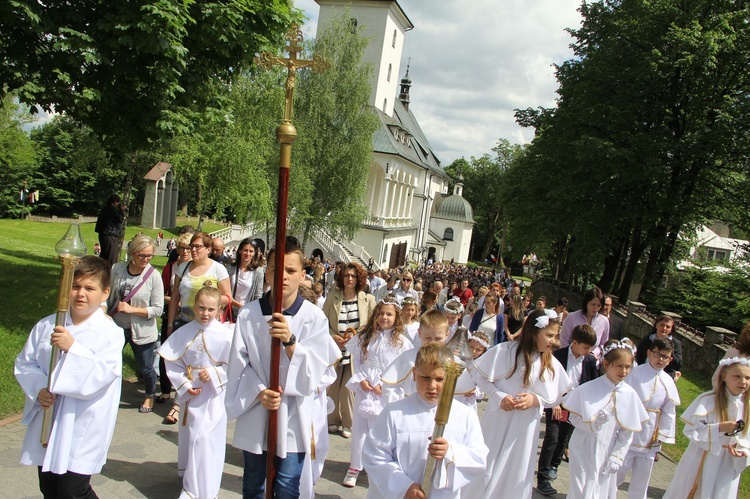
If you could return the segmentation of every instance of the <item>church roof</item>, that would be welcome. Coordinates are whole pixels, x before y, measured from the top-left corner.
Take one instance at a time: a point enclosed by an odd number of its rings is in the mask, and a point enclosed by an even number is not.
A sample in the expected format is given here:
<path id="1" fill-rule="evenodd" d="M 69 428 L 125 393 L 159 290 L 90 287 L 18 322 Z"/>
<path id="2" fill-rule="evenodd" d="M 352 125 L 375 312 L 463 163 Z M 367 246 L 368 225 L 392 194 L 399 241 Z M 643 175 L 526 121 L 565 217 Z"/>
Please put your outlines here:
<path id="1" fill-rule="evenodd" d="M 438 193 L 433 206 L 433 217 L 450 220 L 474 224 L 473 214 L 473 210 L 469 202 L 459 194 L 449 195 Z"/>
<path id="2" fill-rule="evenodd" d="M 394 103 L 394 116 L 390 117 L 377 108 L 374 109 L 381 121 L 381 125 L 373 136 L 373 150 L 380 153 L 396 155 L 443 177 L 448 177 L 434 153 L 426 137 L 420 127 L 414 115 L 404 105 L 400 100 L 396 99 Z"/>

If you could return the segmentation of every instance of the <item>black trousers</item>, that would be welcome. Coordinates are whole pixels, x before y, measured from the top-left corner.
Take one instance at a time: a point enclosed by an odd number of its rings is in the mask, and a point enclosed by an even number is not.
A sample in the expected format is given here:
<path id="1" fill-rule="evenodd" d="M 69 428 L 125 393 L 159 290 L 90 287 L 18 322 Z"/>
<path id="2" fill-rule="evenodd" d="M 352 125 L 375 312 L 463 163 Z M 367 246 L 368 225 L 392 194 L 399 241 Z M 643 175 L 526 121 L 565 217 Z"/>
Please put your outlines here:
<path id="1" fill-rule="evenodd" d="M 69 471 L 61 475 L 48 472 L 42 472 L 42 468 L 38 466 L 39 488 L 43 495 L 44 499 L 99 499 L 90 485 L 90 475 L 85 475 L 79 474 Z"/>
<path id="2" fill-rule="evenodd" d="M 116 235 L 111 235 L 99 234 L 99 240 L 101 248 L 100 257 L 109 262 L 110 267 L 116 263 L 117 263 L 119 257 L 118 236 Z"/>
<path id="3" fill-rule="evenodd" d="M 168 377 L 165 362 L 163 357 L 159 356 L 159 379 L 161 391 L 161 394 L 169 396 L 172 390 L 172 385 Z M 165 313 L 162 317 L 162 323 L 160 337 L 161 344 L 165 343 L 168 337 L 167 333 L 168 323 L 167 316 Z M 168 306 L 165 302 L 165 307 L 169 307 Z"/>
<path id="4" fill-rule="evenodd" d="M 551 409 L 545 409 L 545 415 L 546 429 L 538 464 L 538 481 L 549 481 L 549 471 L 552 469 L 557 469 L 562 461 L 563 454 L 573 432 L 574 427 L 569 423 L 552 420 L 552 413 Z"/>

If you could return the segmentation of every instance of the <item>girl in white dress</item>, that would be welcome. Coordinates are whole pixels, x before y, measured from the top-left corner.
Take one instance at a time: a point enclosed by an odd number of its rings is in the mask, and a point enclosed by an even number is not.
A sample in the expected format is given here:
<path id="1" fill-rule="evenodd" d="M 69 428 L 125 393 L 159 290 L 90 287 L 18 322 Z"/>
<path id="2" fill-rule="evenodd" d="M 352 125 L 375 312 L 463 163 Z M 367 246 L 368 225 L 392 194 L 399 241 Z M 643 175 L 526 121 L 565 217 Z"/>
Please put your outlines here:
<path id="1" fill-rule="evenodd" d="M 487 475 L 485 481 L 477 480 L 469 488 L 465 497 L 505 497 L 517 499 L 531 498 L 532 494 L 540 421 L 544 408 L 557 405 L 564 392 L 569 389 L 571 382 L 564 368 L 551 354 L 555 346 L 560 327 L 558 321 L 545 315 L 544 311 L 537 310 L 530 314 L 517 341 L 501 343 L 491 348 L 483 355 L 474 361 L 470 369 L 479 389 L 487 394 L 488 401 L 482 422 L 482 429 L 489 452 L 487 463 Z"/>
<path id="2" fill-rule="evenodd" d="M 603 352 L 605 375 L 579 386 L 566 396 L 562 403 L 564 409 L 569 411 L 569 421 L 576 429 L 569 443 L 570 484 L 568 498 L 594 499 L 617 498 L 617 472 L 623 463 L 633 438 L 633 432 L 641 431 L 642 424 L 648 421 L 649 417 L 636 391 L 624 381 L 633 366 L 635 346 L 626 338 L 621 341 L 611 340 L 604 345 Z"/>
<path id="3" fill-rule="evenodd" d="M 750 441 L 747 425 L 750 420 L 750 405 L 748 388 L 750 384 L 750 359 L 743 357 L 732 357 L 720 361 L 719 381 L 716 390 L 703 393 L 695 399 L 682 416 L 685 426 L 683 432 L 690 440 L 689 446 L 683 455 L 664 499 L 680 498 L 725 499 L 737 498 L 740 474 L 750 463 Z"/>
<path id="4" fill-rule="evenodd" d="M 178 436 L 178 474 L 183 477 L 183 487 L 180 498 L 198 499 L 218 497 L 222 476 L 225 456 L 227 417 L 224 405 L 227 365 L 232 338 L 232 332 L 217 320 L 220 308 L 221 293 L 218 289 L 207 284 L 197 292 L 194 304 L 195 319 L 170 335 L 157 353 L 164 358 L 168 375 L 179 396 L 181 415 Z"/>
<path id="5" fill-rule="evenodd" d="M 448 336 L 446 340 L 446 344 L 452 338 L 461 322 L 460 321 L 464 312 L 464 307 L 458 297 L 453 297 L 444 304 L 444 312 L 448 320 Z"/>
<path id="6" fill-rule="evenodd" d="M 413 344 L 416 340 L 419 327 L 418 301 L 410 296 L 406 296 L 401 302 L 402 309 L 401 314 L 403 324 L 405 333 L 406 333 Z"/>
<path id="7" fill-rule="evenodd" d="M 355 394 L 355 406 L 352 425 L 351 452 L 351 464 L 342 485 L 354 488 L 359 472 L 363 469 L 362 458 L 362 450 L 366 436 L 375 418 L 379 415 L 386 403 L 383 397 L 381 376 L 384 370 L 403 352 L 413 347 L 412 343 L 404 332 L 401 316 L 401 306 L 393 295 L 388 295 L 379 302 L 365 329 L 353 337 L 347 344 L 347 348 L 351 353 L 353 373 L 347 385 Z"/>

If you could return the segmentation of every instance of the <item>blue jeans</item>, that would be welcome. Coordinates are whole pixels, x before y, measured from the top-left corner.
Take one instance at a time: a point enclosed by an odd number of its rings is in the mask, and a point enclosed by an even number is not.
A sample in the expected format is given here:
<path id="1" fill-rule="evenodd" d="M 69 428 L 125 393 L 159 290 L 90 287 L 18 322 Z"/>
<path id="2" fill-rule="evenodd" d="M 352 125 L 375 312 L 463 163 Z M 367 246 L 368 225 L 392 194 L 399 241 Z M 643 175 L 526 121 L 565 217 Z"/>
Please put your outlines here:
<path id="1" fill-rule="evenodd" d="M 300 479 L 303 468 L 305 453 L 287 453 L 287 457 L 283 459 L 276 456 L 276 475 L 274 485 L 274 496 L 280 499 L 299 498 L 299 491 Z M 266 471 L 266 451 L 259 455 L 243 451 L 244 459 L 243 490 L 243 499 L 264 499 Z"/>
<path id="2" fill-rule="evenodd" d="M 132 329 L 124 329 L 125 335 L 126 343 L 130 345 L 135 357 L 136 365 L 143 378 L 145 385 L 145 393 L 146 397 L 153 398 L 155 394 L 157 377 L 153 364 L 154 359 L 156 342 L 152 342 L 147 344 L 138 345 L 132 342 Z"/>

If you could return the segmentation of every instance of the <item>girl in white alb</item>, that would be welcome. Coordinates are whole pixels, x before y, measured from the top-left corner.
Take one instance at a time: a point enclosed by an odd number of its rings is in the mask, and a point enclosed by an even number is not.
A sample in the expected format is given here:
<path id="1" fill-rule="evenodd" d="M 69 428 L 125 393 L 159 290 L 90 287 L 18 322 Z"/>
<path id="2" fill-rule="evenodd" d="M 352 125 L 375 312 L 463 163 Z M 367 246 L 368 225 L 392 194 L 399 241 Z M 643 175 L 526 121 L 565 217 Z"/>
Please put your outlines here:
<path id="1" fill-rule="evenodd" d="M 570 412 L 569 421 L 576 429 L 569 443 L 570 485 L 568 499 L 583 499 L 616 498 L 617 488 L 617 473 L 624 461 L 633 437 L 633 432 L 639 432 L 649 417 L 635 390 L 624 381 L 632 368 L 635 352 L 632 342 L 626 338 L 621 341 L 613 340 L 606 343 L 603 349 L 605 375 L 579 386 L 568 394 L 562 402 L 562 407 Z"/>
<path id="2" fill-rule="evenodd" d="M 528 316 L 518 341 L 507 342 L 496 345 L 474 361 L 470 369 L 478 388 L 487 394 L 488 400 L 481 425 L 486 444 L 489 449 L 486 479 L 476 481 L 468 487 L 465 497 L 529 499 L 532 495 L 535 465 L 537 454 L 540 421 L 544 408 L 557 405 L 563 393 L 569 389 L 571 382 L 564 368 L 551 354 L 560 328 L 558 321 L 545 315 L 543 311 L 537 309 Z"/>
<path id="3" fill-rule="evenodd" d="M 407 334 L 411 342 L 414 343 L 417 337 L 419 328 L 418 301 L 410 296 L 406 296 L 401 302 L 402 309 L 401 314 L 403 324 L 405 333 Z"/>
<path id="4" fill-rule="evenodd" d="M 691 497 L 697 499 L 732 499 L 737 497 L 741 472 L 750 464 L 750 438 L 747 425 L 750 420 L 750 405 L 748 388 L 750 384 L 750 359 L 743 357 L 734 357 L 721 360 L 717 389 L 699 395 L 682 415 L 685 426 L 683 432 L 691 441 L 682 457 L 664 499 L 682 499 Z"/>
<path id="5" fill-rule="evenodd" d="M 458 327 L 461 323 L 460 320 L 464 312 L 464 307 L 458 297 L 454 297 L 445 302 L 444 312 L 448 320 L 448 334 L 446 342 L 450 341 L 456 332 Z"/>
<path id="6" fill-rule="evenodd" d="M 227 417 L 224 405 L 227 365 L 233 332 L 216 320 L 220 310 L 221 295 L 218 289 L 208 285 L 199 290 L 195 298 L 194 311 L 195 319 L 171 334 L 157 352 L 165 360 L 168 376 L 179 395 L 180 415 L 178 438 L 178 474 L 183 477 L 183 487 L 180 498 L 189 499 L 216 498 L 219 494 L 225 456 Z"/>
<path id="7" fill-rule="evenodd" d="M 412 343 L 404 333 L 400 312 L 401 308 L 395 298 L 388 296 L 379 302 L 365 329 L 350 340 L 347 344 L 347 350 L 351 351 L 353 374 L 347 385 L 355 394 L 351 444 L 351 464 L 343 483 L 346 487 L 354 487 L 359 473 L 363 468 L 361 455 L 365 437 L 373 421 L 380 413 L 385 405 L 385 401 L 382 395 L 381 373 L 403 352 L 413 347 Z"/>

